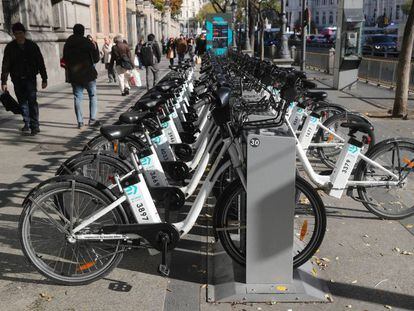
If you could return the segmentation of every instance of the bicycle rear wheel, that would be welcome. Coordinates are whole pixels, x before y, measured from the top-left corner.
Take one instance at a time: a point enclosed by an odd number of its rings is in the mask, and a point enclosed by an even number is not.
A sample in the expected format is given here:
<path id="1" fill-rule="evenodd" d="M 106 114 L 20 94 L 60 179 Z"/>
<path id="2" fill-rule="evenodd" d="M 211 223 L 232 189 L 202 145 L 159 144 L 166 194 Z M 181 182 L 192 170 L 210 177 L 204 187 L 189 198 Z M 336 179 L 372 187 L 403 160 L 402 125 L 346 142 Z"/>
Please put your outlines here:
<path id="1" fill-rule="evenodd" d="M 93 181 L 73 176 L 58 176 L 43 183 L 24 201 L 23 210 L 19 222 L 19 229 L 21 246 L 24 254 L 37 270 L 47 278 L 57 283 L 67 285 L 80 285 L 90 283 L 104 276 L 117 266 L 123 255 L 124 247 L 120 241 L 107 242 L 95 240 L 69 240 L 70 227 L 74 227 L 100 209 L 112 203 L 115 199 L 108 194 L 104 186 Z M 120 212 L 120 208 L 115 208 L 78 233 L 98 233 L 102 225 L 113 225 L 125 223 L 125 216 Z"/>
<path id="2" fill-rule="evenodd" d="M 332 147 L 317 147 L 317 153 L 322 162 L 328 167 L 333 169 L 337 161 L 342 148 L 338 145 L 342 142 L 332 134 L 320 128 L 315 136 L 314 141 L 316 143 L 332 143 Z M 363 117 L 356 113 L 351 113 L 347 112 L 345 113 L 337 114 L 331 117 L 324 122 L 323 125 L 345 140 L 345 143 L 349 138 L 350 129 L 341 126 L 342 123 L 368 123 L 368 121 Z M 362 153 L 366 153 L 369 149 L 373 147 L 375 143 L 375 138 L 374 131 L 370 130 L 368 133 L 357 132 L 354 135 L 357 140 L 365 143 L 362 149 Z"/>
<path id="3" fill-rule="evenodd" d="M 94 150 L 96 151 L 89 151 L 80 153 L 70 158 L 58 168 L 56 175 L 74 175 L 87 177 L 108 186 L 112 185 L 114 182 L 114 178 L 115 174 L 122 176 L 133 170 L 132 166 L 127 162 L 120 159 L 111 154 L 104 153 Z"/>
<path id="4" fill-rule="evenodd" d="M 320 197 L 310 184 L 300 177 L 296 176 L 296 197 L 294 224 L 293 266 L 296 268 L 300 266 L 310 259 L 322 243 L 326 228 L 326 215 L 324 205 Z M 215 230 L 225 250 L 233 260 L 242 265 L 246 264 L 245 242 L 246 226 L 244 214 L 246 216 L 246 204 L 241 203 L 246 199 L 246 193 L 239 180 L 235 180 L 227 187 L 216 203 L 214 219 Z"/>
<path id="5" fill-rule="evenodd" d="M 358 194 L 361 199 L 364 206 L 370 211 L 381 218 L 388 219 L 400 219 L 405 218 L 414 214 L 414 140 L 410 139 L 389 139 L 378 144 L 366 155 L 372 160 L 379 164 L 399 177 L 400 184 L 396 186 L 361 186 L 357 187 Z M 392 177 L 373 165 L 361 160 L 357 167 L 355 174 L 355 180 L 362 181 L 391 181 Z"/>
<path id="6" fill-rule="evenodd" d="M 129 146 L 132 146 L 139 150 L 143 147 L 138 138 L 132 136 L 126 137 L 121 141 L 118 140 L 110 141 L 102 135 L 98 135 L 88 142 L 84 147 L 83 151 L 95 150 L 99 150 L 119 156 L 122 159 L 128 159 L 130 154 Z"/>

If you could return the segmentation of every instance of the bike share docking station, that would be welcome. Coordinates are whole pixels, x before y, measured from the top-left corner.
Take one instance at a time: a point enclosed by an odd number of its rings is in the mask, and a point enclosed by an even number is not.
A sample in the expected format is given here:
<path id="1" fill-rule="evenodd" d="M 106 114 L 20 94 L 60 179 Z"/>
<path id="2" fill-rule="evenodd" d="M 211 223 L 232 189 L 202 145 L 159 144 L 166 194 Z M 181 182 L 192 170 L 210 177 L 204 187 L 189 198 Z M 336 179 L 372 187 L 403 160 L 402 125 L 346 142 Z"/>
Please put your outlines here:
<path id="1" fill-rule="evenodd" d="M 327 291 L 326 284 L 312 275 L 312 265 L 309 261 L 297 269 L 293 270 L 295 187 L 296 163 L 295 138 L 288 133 L 287 128 L 281 127 L 274 129 L 244 131 L 243 139 L 245 143 L 247 166 L 247 198 L 240 204 L 246 204 L 245 215 L 241 215 L 242 223 L 246 224 L 246 241 L 240 241 L 241 245 L 245 244 L 246 260 L 246 268 L 240 265 L 232 260 L 221 248 L 221 243 L 216 243 L 214 255 L 208 257 L 209 284 L 207 294 L 208 302 L 327 302 L 325 295 Z M 269 118 L 269 116 L 249 116 L 249 120 Z"/>

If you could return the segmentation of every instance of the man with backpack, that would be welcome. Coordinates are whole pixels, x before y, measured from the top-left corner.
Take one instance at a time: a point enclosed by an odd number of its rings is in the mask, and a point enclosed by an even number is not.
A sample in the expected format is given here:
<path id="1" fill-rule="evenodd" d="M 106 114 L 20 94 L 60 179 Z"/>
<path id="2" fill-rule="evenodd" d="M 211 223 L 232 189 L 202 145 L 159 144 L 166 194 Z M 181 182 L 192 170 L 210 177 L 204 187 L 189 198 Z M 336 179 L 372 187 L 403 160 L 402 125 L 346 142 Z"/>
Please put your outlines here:
<path id="1" fill-rule="evenodd" d="M 115 44 L 112 48 L 111 57 L 110 68 L 114 68 L 113 67 L 116 62 L 116 67 L 115 67 L 118 77 L 119 86 L 121 91 L 121 95 L 124 96 L 129 95 L 130 86 L 129 84 L 129 80 L 131 76 L 130 70 L 134 69 L 133 63 L 131 59 L 131 52 L 128 44 L 124 42 L 123 38 L 119 35 L 114 38 L 114 42 Z"/>
<path id="2" fill-rule="evenodd" d="M 146 69 L 146 83 L 147 91 L 149 88 L 149 75 L 151 70 L 153 76 L 153 87 L 157 83 L 158 77 L 158 70 L 159 72 L 158 64 L 161 60 L 161 52 L 159 44 L 155 40 L 155 34 L 149 34 L 147 39 L 149 40 L 142 46 L 141 51 L 142 62 Z"/>
<path id="3" fill-rule="evenodd" d="M 74 96 L 75 113 L 77 118 L 78 128 L 82 129 L 84 125 L 82 110 L 83 92 L 86 88 L 89 98 L 89 107 L 90 113 L 89 126 L 100 126 L 100 122 L 96 120 L 97 110 L 97 101 L 96 86 L 97 72 L 94 65 L 99 61 L 100 57 L 99 50 L 96 44 L 84 36 L 85 30 L 84 26 L 81 24 L 75 24 L 73 28 L 73 34 L 66 41 L 63 50 L 63 59 L 65 63 L 67 72 L 67 82 L 71 83 Z"/>

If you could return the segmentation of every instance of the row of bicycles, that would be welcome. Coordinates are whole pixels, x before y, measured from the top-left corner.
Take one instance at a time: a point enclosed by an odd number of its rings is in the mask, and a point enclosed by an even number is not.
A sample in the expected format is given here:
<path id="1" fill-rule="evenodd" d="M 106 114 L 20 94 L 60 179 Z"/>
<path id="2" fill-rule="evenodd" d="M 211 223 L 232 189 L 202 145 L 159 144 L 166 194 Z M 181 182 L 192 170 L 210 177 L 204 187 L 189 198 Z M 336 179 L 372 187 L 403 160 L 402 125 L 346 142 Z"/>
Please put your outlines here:
<path id="1" fill-rule="evenodd" d="M 115 124 L 102 126 L 99 134 L 85 146 L 83 151 L 66 160 L 57 170 L 56 176 L 39 184 L 25 198 L 19 224 L 21 246 L 26 257 L 41 274 L 58 284 L 71 285 L 87 284 L 103 277 L 118 265 L 126 251 L 132 248 L 146 248 L 150 253 L 161 252 L 161 262 L 157 271 L 166 277 L 169 273 L 168 254 L 195 225 L 208 198 L 212 196 L 216 197 L 213 219 L 215 236 L 222 244 L 224 249 L 237 264 L 245 265 L 246 259 L 246 200 L 247 190 L 246 155 L 246 133 L 250 131 L 277 131 L 288 132 L 295 138 L 298 168 L 296 173 L 295 194 L 293 265 L 296 269 L 310 259 L 322 243 L 327 223 L 324 205 L 317 190 L 339 199 L 345 194 L 359 201 L 372 213 L 384 219 L 400 219 L 414 214 L 413 199 L 414 140 L 395 138 L 375 143 L 374 126 L 363 116 L 326 101 L 326 93 L 308 90 L 316 87 L 302 72 L 289 68 L 281 68 L 239 53 L 230 53 L 226 58 L 205 54 L 199 72 L 188 64 L 171 68 L 171 72 L 120 116 Z M 183 219 L 172 221 L 172 213 L 181 211 L 186 203 L 192 205 Z M 321 172 L 314 168 L 313 159 L 327 167 Z"/>

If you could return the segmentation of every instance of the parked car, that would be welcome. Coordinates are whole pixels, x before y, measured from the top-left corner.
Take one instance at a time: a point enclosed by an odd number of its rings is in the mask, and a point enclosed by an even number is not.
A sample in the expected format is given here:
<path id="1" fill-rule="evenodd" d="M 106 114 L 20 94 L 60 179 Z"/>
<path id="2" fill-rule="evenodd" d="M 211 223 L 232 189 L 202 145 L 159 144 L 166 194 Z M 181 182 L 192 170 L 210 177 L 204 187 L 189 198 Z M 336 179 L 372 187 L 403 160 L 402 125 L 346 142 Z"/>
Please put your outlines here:
<path id="1" fill-rule="evenodd" d="M 375 55 L 389 53 L 397 53 L 397 36 L 378 34 L 378 35 L 366 36 L 363 45 L 362 49 L 364 54 L 368 54 Z"/>

